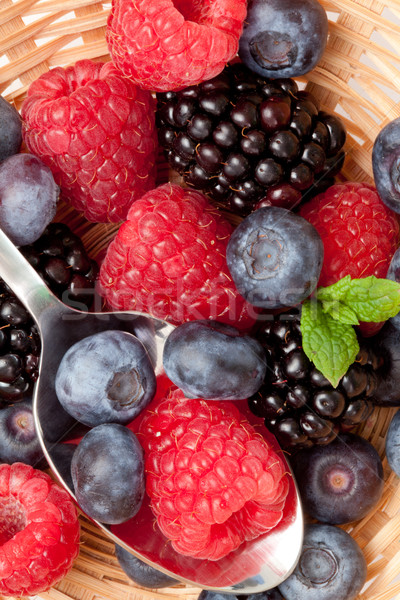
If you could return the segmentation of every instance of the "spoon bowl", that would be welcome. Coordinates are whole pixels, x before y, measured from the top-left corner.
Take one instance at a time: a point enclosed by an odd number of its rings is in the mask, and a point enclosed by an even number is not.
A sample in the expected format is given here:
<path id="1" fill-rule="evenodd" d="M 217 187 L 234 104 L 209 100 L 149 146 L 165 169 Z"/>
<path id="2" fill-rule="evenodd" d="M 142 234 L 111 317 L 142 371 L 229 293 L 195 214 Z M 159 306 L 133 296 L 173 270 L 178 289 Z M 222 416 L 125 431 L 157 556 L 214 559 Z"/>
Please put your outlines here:
<path id="1" fill-rule="evenodd" d="M 152 362 L 157 376 L 163 375 L 162 358 L 164 343 L 174 326 L 160 319 L 136 311 L 113 312 L 84 312 L 69 307 L 60 301 L 47 287 L 41 278 L 5 234 L 0 229 L 0 275 L 30 312 L 37 324 L 41 338 L 41 353 L 38 379 L 34 387 L 33 410 L 36 429 L 45 456 L 54 474 L 65 489 L 76 500 L 71 484 L 68 462 L 60 461 L 58 450 L 62 442 L 74 442 L 84 433 L 83 426 L 65 412 L 58 400 L 55 391 L 55 377 L 61 359 L 70 346 L 88 335 L 111 329 L 127 331 L 136 336 L 144 345 Z M 278 585 L 289 576 L 297 564 L 302 546 L 304 524 L 299 494 L 292 476 L 283 519 L 277 527 L 255 540 L 242 544 L 236 551 L 217 561 L 209 561 L 188 558 L 176 553 L 163 535 L 154 524 L 154 517 L 146 499 L 137 515 L 122 525 L 110 526 L 94 521 L 99 528 L 114 542 L 155 568 L 187 584 L 225 593 L 249 594 L 262 592 Z M 276 440 L 263 431 L 269 442 L 279 451 Z M 291 468 L 285 463 L 289 474 Z"/>

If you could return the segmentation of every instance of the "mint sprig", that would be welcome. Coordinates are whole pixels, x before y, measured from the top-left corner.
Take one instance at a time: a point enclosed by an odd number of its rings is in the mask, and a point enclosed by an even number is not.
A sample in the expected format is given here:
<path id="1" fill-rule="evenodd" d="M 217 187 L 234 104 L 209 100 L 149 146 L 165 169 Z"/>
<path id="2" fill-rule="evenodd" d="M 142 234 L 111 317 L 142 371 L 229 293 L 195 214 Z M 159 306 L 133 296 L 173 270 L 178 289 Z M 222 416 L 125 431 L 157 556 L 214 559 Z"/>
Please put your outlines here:
<path id="1" fill-rule="evenodd" d="M 336 320 L 328 313 L 324 312 L 322 303 L 318 301 L 307 300 L 302 307 L 301 322 L 302 342 L 304 351 L 308 357 L 330 382 L 336 388 L 341 378 L 355 359 L 359 350 L 356 333 L 352 326 Z"/>
<path id="2" fill-rule="evenodd" d="M 308 357 L 330 382 L 335 388 L 354 360 L 359 350 L 359 345 L 353 325 L 358 325 L 360 321 L 369 322 L 381 322 L 396 315 L 400 309 L 400 284 L 387 279 L 379 279 L 373 276 L 357 279 L 347 276 L 331 286 L 318 288 L 313 297 L 306 300 L 303 304 L 300 324 L 302 333 L 304 351 Z"/>
<path id="3" fill-rule="evenodd" d="M 338 303 L 342 306 L 353 311 L 358 321 L 375 322 L 379 322 L 384 321 L 394 316 L 399 312 L 400 306 L 400 286 L 397 282 L 387 279 L 380 279 L 372 276 L 356 279 L 347 276 L 330 286 L 318 288 L 316 295 L 318 299 L 324 303 L 329 303 L 328 307 L 333 303 Z M 340 307 L 336 306 L 337 313 L 340 315 Z M 332 313 L 332 308 L 328 311 Z"/>
<path id="4" fill-rule="evenodd" d="M 335 300 L 323 300 L 322 303 L 322 308 L 324 312 L 330 315 L 334 320 L 344 324 L 355 325 L 359 325 L 359 319 L 357 318 L 357 314 L 353 309 L 342 302 Z"/>

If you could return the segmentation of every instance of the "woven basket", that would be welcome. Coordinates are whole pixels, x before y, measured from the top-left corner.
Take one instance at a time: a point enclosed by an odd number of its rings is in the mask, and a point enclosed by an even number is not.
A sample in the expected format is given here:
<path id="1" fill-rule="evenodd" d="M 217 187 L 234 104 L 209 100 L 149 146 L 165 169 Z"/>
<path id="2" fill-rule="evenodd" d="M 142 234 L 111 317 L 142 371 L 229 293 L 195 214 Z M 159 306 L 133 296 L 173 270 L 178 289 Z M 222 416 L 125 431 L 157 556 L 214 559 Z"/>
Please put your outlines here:
<path id="1" fill-rule="evenodd" d="M 376 135 L 386 123 L 400 116 L 400 0 L 320 0 L 330 18 L 330 32 L 328 44 L 322 60 L 317 68 L 299 81 L 321 101 L 322 108 L 342 117 L 347 127 L 346 159 L 343 174 L 347 180 L 372 181 L 371 150 Z M 0 0 L 0 93 L 19 108 L 30 83 L 51 67 L 70 64 L 84 57 L 102 61 L 109 60 L 105 38 L 105 25 L 111 5 L 90 0 Z M 385 434 L 395 409 L 377 409 L 358 432 L 371 441 L 382 457 L 385 475 L 385 488 L 379 506 L 362 521 L 344 527 L 356 540 L 363 550 L 368 566 L 368 580 L 358 600 L 393 600 L 400 597 L 400 480 L 389 470 L 384 453 Z M 155 591 L 142 589 L 130 582 L 120 568 L 114 555 L 114 544 L 82 515 L 81 550 L 72 570 L 64 580 L 41 597 L 47 600 L 93 600 L 97 598 L 109 600 L 195 600 L 201 590 L 182 586 Z M 61 206 L 57 218 L 66 222 L 81 236 L 93 257 L 99 258 L 118 226 L 89 224 L 68 207 Z M 158 183 L 164 183 L 171 175 L 161 157 Z"/>

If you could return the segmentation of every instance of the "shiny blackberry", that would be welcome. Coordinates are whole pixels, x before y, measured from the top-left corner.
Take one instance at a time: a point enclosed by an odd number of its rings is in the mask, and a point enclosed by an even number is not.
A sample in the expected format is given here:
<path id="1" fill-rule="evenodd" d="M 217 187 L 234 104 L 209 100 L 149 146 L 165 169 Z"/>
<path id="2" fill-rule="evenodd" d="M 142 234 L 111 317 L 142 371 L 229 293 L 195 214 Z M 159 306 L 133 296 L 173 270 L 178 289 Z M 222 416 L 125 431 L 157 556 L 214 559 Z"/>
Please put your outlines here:
<path id="1" fill-rule="evenodd" d="M 316 99 L 309 92 L 299 90 L 295 81 L 290 79 L 267 80 L 251 72 L 241 62 L 227 66 L 221 74 L 214 79 L 178 92 L 161 93 L 157 95 L 159 140 L 170 166 L 181 174 L 188 185 L 204 192 L 218 204 L 243 217 L 259 206 L 275 205 L 292 209 L 305 198 L 320 192 L 333 183 L 335 175 L 341 170 L 344 158 L 343 146 L 346 138 L 343 122 L 337 117 L 321 110 Z M 246 182 L 252 182 L 251 195 L 241 193 Z"/>
<path id="2" fill-rule="evenodd" d="M 29 398 L 33 382 L 36 380 L 40 354 L 40 339 L 36 325 L 28 312 L 5 283 L 0 279 L 0 407 L 5 405 Z"/>
<path id="3" fill-rule="evenodd" d="M 72 232 L 67 225 L 60 223 L 51 223 L 45 230 L 41 237 L 32 245 L 23 246 L 19 248 L 30 263 L 41 276 L 55 295 L 68 305 L 83 310 L 88 310 L 93 306 L 95 281 L 98 273 L 97 263 L 89 257 L 80 238 Z M 0 279 L 0 406 L 30 398 L 33 384 L 37 380 L 41 345 L 37 327 L 32 317 L 5 282 Z"/>
<path id="4" fill-rule="evenodd" d="M 266 427 L 276 436 L 281 446 L 288 450 L 309 447 L 315 444 L 323 445 L 332 442 L 340 431 L 350 431 L 369 417 L 373 409 L 373 397 L 377 382 L 377 370 L 382 362 L 365 339 L 360 339 L 360 350 L 355 362 L 350 366 L 337 388 L 333 388 L 329 382 L 308 359 L 302 348 L 302 340 L 298 313 L 292 312 L 276 316 L 268 315 L 253 335 L 262 345 L 266 351 L 268 368 L 262 387 L 248 401 L 250 410 L 258 416 L 264 418 Z"/>
<path id="5" fill-rule="evenodd" d="M 95 296 L 94 290 L 98 271 L 97 262 L 89 257 L 81 239 L 64 223 L 51 223 L 44 231 L 42 235 L 34 244 L 19 248 L 25 257 L 41 276 L 53 293 L 67 305 L 80 310 L 90 310 L 93 304 Z"/>

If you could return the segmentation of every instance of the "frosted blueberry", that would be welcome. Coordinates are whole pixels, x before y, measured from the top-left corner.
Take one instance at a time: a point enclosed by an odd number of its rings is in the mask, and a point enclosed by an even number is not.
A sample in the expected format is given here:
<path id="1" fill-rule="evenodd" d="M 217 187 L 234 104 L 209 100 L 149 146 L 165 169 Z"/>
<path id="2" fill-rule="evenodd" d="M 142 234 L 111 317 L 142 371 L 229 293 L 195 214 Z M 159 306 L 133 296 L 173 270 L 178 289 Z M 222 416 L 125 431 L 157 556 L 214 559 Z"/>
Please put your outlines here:
<path id="1" fill-rule="evenodd" d="M 247 15 L 242 35 L 239 42 L 239 54 L 244 64 L 254 72 L 265 77 L 274 79 L 296 77 L 311 71 L 319 62 L 326 47 L 328 31 L 328 19 L 324 8 L 315 0 L 249 0 Z"/>
<path id="2" fill-rule="evenodd" d="M 166 374 L 184 393 L 186 397 L 193 398 L 228 400 L 234 400 L 245 399 L 257 392 L 263 382 L 267 365 L 265 351 L 259 342 L 247 335 L 241 334 L 236 328 L 216 321 L 199 320 L 182 324 L 172 331 L 165 343 L 163 354 L 163 363 Z"/>
<path id="3" fill-rule="evenodd" d="M 400 477 L 400 412 L 398 411 L 393 417 L 388 429 L 386 439 L 385 445 L 386 455 L 390 468 Z"/>
<path id="4" fill-rule="evenodd" d="M 323 243 L 316 229 L 308 221 L 289 210 L 278 207 L 264 207 L 255 211 L 245 218 L 233 232 L 227 245 L 227 264 L 235 284 L 240 294 L 251 304 L 268 309 L 274 309 L 294 306 L 300 303 L 314 291 L 320 275 L 323 259 Z"/>
<path id="5" fill-rule="evenodd" d="M 8 157 L 19 152 L 22 141 L 22 121 L 20 116 L 15 107 L 0 96 L 0 161 L 4 161 Z"/>
<path id="6" fill-rule="evenodd" d="M 38 158 L 30 154 L 19 153 L 9 157 L 0 164 L 0 227 L 17 246 L 27 245 L 36 241 L 41 235 L 46 227 L 53 219 L 56 212 L 59 193 L 59 189 L 54 180 L 51 170 Z"/>
<path id="7" fill-rule="evenodd" d="M 306 526 L 302 552 L 298 563 L 292 575 L 277 587 L 286 600 L 354 600 L 358 595 L 366 580 L 366 561 L 360 548 L 355 541 L 347 532 L 333 525 L 310 524 Z"/>
<path id="8" fill-rule="evenodd" d="M 74 453 L 71 464 L 71 472 L 75 494 L 78 502 L 83 511 L 92 518 L 107 524 L 121 524 L 136 515 L 140 508 L 143 500 L 145 488 L 144 457 L 142 448 L 135 434 L 125 426 L 112 423 L 107 423 L 93 428 L 81 440 Z"/>
<path id="9" fill-rule="evenodd" d="M 132 554 L 116 543 L 115 548 L 116 556 L 121 567 L 127 576 L 138 585 L 149 588 L 160 588 L 174 585 L 180 582 L 149 565 Z"/>
<path id="10" fill-rule="evenodd" d="M 374 180 L 378 193 L 383 202 L 393 211 L 400 213 L 400 116 L 386 125 L 380 132 L 374 142 L 372 154 L 372 161 Z"/>
<path id="11" fill-rule="evenodd" d="M 58 368 L 55 381 L 56 394 L 63 408 L 78 421 L 90 426 L 94 426 L 109 422 L 126 424 L 139 414 L 149 403 L 155 394 L 156 380 L 154 370 L 143 344 L 133 335 L 127 332 L 115 330 L 108 330 L 84 338 L 70 347 L 63 357 Z"/>

